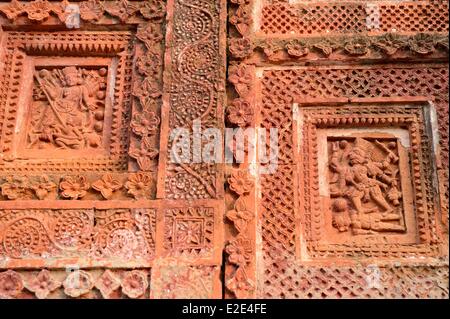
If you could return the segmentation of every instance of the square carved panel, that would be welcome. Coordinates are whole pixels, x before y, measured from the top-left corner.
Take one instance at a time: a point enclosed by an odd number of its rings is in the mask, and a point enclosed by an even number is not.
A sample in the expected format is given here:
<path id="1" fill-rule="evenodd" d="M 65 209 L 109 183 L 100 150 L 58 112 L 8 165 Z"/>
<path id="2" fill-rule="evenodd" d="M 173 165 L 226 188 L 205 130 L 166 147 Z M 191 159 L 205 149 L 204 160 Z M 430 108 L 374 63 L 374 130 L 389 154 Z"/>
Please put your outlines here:
<path id="1" fill-rule="evenodd" d="M 306 237 L 309 255 L 314 257 L 337 256 L 372 256 L 387 257 L 408 254 L 434 255 L 438 253 L 433 241 L 436 234 L 432 195 L 433 189 L 433 138 L 429 122 L 424 121 L 430 111 L 427 105 L 408 105 L 353 105 L 338 107 L 301 107 L 299 124 L 302 144 L 300 148 L 300 176 L 306 183 L 300 183 L 300 208 L 302 219 L 302 230 Z"/>
<path id="2" fill-rule="evenodd" d="M 205 261 L 220 259 L 220 253 L 216 248 L 222 235 L 220 224 L 220 207 L 207 206 L 201 207 L 175 207 L 165 210 L 164 217 L 164 248 L 167 254 L 172 257 L 179 257 L 183 259 L 194 261 L 204 260 Z"/>
<path id="3" fill-rule="evenodd" d="M 18 165 L 33 170 L 48 170 L 84 166 L 99 170 L 110 169 L 121 171 L 127 168 L 128 135 L 129 127 L 124 121 L 129 121 L 124 115 L 131 111 L 131 97 L 129 88 L 131 84 L 132 72 L 132 34 L 128 32 L 7 32 L 5 61 L 8 76 L 1 78 L 1 85 L 8 88 L 7 95 L 2 97 L 0 102 L 1 112 L 4 118 L 1 137 L 2 161 L 1 165 L 3 170 L 11 170 Z"/>

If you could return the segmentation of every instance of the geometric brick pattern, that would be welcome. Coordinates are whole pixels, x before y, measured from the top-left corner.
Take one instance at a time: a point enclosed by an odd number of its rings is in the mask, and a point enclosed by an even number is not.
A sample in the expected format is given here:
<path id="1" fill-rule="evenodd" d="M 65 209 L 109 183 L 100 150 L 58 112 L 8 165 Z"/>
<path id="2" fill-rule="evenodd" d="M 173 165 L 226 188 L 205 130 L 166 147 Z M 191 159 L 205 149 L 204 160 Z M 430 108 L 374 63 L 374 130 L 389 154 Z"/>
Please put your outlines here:
<path id="1" fill-rule="evenodd" d="M 266 35 L 287 34 L 298 36 L 306 36 L 316 34 L 347 34 L 369 32 L 375 33 L 394 32 L 404 33 L 413 32 L 428 32 L 441 33 L 448 32 L 448 3 L 439 1 L 433 2 L 403 3 L 356 3 L 337 3 L 329 4 L 325 3 L 307 4 L 286 4 L 282 3 L 268 4 L 263 7 L 261 15 L 261 32 Z"/>

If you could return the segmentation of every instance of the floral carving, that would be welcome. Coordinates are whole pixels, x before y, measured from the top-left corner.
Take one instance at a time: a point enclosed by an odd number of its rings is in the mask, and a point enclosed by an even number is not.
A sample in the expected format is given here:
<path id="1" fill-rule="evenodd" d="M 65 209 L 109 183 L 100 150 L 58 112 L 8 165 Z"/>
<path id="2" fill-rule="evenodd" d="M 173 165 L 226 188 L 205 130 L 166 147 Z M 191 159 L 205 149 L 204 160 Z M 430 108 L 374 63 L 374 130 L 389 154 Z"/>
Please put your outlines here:
<path id="1" fill-rule="evenodd" d="M 386 34 L 375 41 L 373 42 L 374 46 L 378 47 L 379 48 L 385 53 L 390 56 L 395 54 L 398 50 L 399 49 L 405 45 L 405 41 L 399 36 L 398 35 L 389 33 L 390 34 Z"/>
<path id="2" fill-rule="evenodd" d="M 29 20 L 41 21 L 46 19 L 50 16 L 51 10 L 51 6 L 49 2 L 42 0 L 36 0 L 38 1 L 34 1 L 26 6 L 24 10 L 28 15 Z"/>
<path id="3" fill-rule="evenodd" d="M 106 11 L 113 16 L 119 18 L 121 22 L 126 22 L 130 16 L 134 15 L 139 9 L 138 5 L 137 5 L 126 0 L 121 0 L 119 4 L 115 3 L 107 8 Z"/>
<path id="4" fill-rule="evenodd" d="M 232 153 L 234 157 L 234 158 L 238 159 L 239 158 L 244 154 L 244 163 L 250 152 L 250 150 L 255 150 L 255 144 L 248 135 L 244 134 L 244 139 L 243 143 L 237 138 L 233 138 L 229 140 L 226 146 Z"/>
<path id="5" fill-rule="evenodd" d="M 232 104 L 228 106 L 228 118 L 230 122 L 237 125 L 241 127 L 245 127 L 251 124 L 253 120 L 254 114 L 253 108 L 248 101 L 241 98 L 236 98 L 238 99 L 233 100 Z"/>
<path id="6" fill-rule="evenodd" d="M 134 133 L 139 136 L 147 136 L 153 134 L 157 131 L 160 120 L 158 116 L 153 111 L 146 111 L 139 113 L 134 114 L 130 125 Z"/>
<path id="7" fill-rule="evenodd" d="M 254 283 L 248 277 L 244 267 L 239 267 L 234 274 L 231 279 L 226 282 L 226 286 L 229 290 L 233 292 L 237 298 L 249 298 L 249 294 L 254 288 Z"/>
<path id="8" fill-rule="evenodd" d="M 343 55 L 361 57 L 373 56 L 375 58 L 380 58 L 378 53 L 383 53 L 390 57 L 394 55 L 400 50 L 409 50 L 409 53 L 416 53 L 422 55 L 426 55 L 436 51 L 438 49 L 448 52 L 448 37 L 437 34 L 417 34 L 413 36 L 407 35 L 401 35 L 394 33 L 387 33 L 383 35 L 367 37 L 362 36 L 342 37 L 330 39 L 329 38 L 313 39 L 302 41 L 295 39 L 289 41 L 268 39 L 269 40 L 258 40 L 257 47 L 264 49 L 267 60 L 274 61 L 289 60 L 289 58 L 309 57 L 312 49 L 320 50 L 327 58 L 335 51 Z"/>
<path id="9" fill-rule="evenodd" d="M 345 43 L 344 48 L 345 51 L 351 55 L 359 56 L 367 54 L 369 51 L 369 47 L 370 43 L 366 40 L 361 38 L 354 38 L 356 39 L 351 39 Z"/>
<path id="10" fill-rule="evenodd" d="M 239 231 L 237 232 L 242 233 L 246 230 L 248 222 L 253 219 L 253 215 L 248 209 L 248 204 L 246 200 L 242 197 L 241 197 L 236 200 L 236 201 L 234 205 L 234 209 L 227 212 L 226 217 L 232 221 L 233 221 L 235 228 Z"/>
<path id="11" fill-rule="evenodd" d="M 249 71 L 249 67 L 243 63 L 242 65 L 230 67 L 228 80 L 233 83 L 238 94 L 242 97 L 247 95 L 250 90 L 250 88 L 253 78 L 252 74 Z"/>
<path id="12" fill-rule="evenodd" d="M 253 51 L 253 46 L 251 40 L 247 38 L 242 38 L 234 39 L 234 38 L 229 40 L 229 49 L 232 55 L 237 58 L 245 58 L 251 55 Z"/>
<path id="13" fill-rule="evenodd" d="M 251 260 L 252 249 L 250 240 L 242 236 L 240 236 L 230 241 L 228 245 L 226 246 L 225 250 L 228 255 L 228 261 L 238 266 L 244 266 Z"/>
<path id="14" fill-rule="evenodd" d="M 110 199 L 113 194 L 113 192 L 121 188 L 122 186 L 120 182 L 111 175 L 112 174 L 106 173 L 108 174 L 103 175 L 101 179 L 96 181 L 92 184 L 92 188 L 100 192 L 105 199 Z"/>
<path id="15" fill-rule="evenodd" d="M 56 184 L 51 181 L 47 175 L 43 175 L 41 176 L 40 176 L 38 181 L 31 186 L 31 187 L 35 193 L 36 197 L 41 200 L 46 199 L 50 192 L 54 190 L 57 186 Z"/>
<path id="16" fill-rule="evenodd" d="M 98 21 L 103 15 L 104 11 L 104 7 L 102 3 L 98 0 L 90 0 L 88 1 L 84 1 L 79 4 L 79 10 L 81 19 L 85 20 L 86 21 Z"/>
<path id="17" fill-rule="evenodd" d="M 162 64 L 160 59 L 159 54 L 150 51 L 145 54 L 146 55 L 140 56 L 137 60 L 136 65 L 140 74 L 147 76 L 152 76 L 158 74 L 161 70 L 161 68 Z"/>
<path id="18" fill-rule="evenodd" d="M 233 15 L 230 15 L 229 22 L 234 25 L 238 31 L 241 35 L 245 35 L 249 30 L 250 25 L 252 22 L 252 20 L 248 6 L 240 6 Z"/>
<path id="19" fill-rule="evenodd" d="M 89 292 L 94 286 L 93 277 L 87 272 L 82 270 L 78 270 L 69 274 L 63 283 L 64 291 L 68 296 L 76 298 L 81 296 Z"/>
<path id="20" fill-rule="evenodd" d="M 6 197 L 6 198 L 10 200 L 23 199 L 27 199 L 32 197 L 30 190 L 29 180 L 23 176 L 9 176 L 4 179 L 7 181 L 0 186 L 2 195 Z"/>
<path id="21" fill-rule="evenodd" d="M 198 220 L 183 220 L 177 222 L 177 230 L 176 234 L 177 238 L 176 240 L 179 245 L 183 247 L 188 247 L 194 245 L 198 245 L 202 243 L 202 222 Z"/>
<path id="22" fill-rule="evenodd" d="M 112 293 L 120 287 L 121 285 L 120 279 L 111 271 L 110 270 L 106 270 L 97 280 L 95 283 L 95 287 L 100 291 L 102 295 L 105 299 L 109 299 Z"/>
<path id="23" fill-rule="evenodd" d="M 291 40 L 293 41 L 289 41 L 286 45 L 286 48 L 289 55 L 295 57 L 302 57 L 308 55 L 309 51 L 309 48 L 302 42 L 298 40 Z"/>
<path id="24" fill-rule="evenodd" d="M 441 47 L 443 49 L 448 52 L 449 50 L 449 39 L 446 35 L 444 36 L 437 36 L 435 40 L 435 42 L 436 46 Z"/>
<path id="25" fill-rule="evenodd" d="M 148 282 L 146 274 L 142 272 L 137 270 L 133 270 L 126 273 L 122 279 L 122 283 L 121 284 L 122 288 L 122 292 L 126 295 L 131 298 L 138 298 L 144 295 L 148 286 Z"/>
<path id="26" fill-rule="evenodd" d="M 65 198 L 74 199 L 79 199 L 85 196 L 90 186 L 86 179 L 86 177 L 81 175 L 76 176 L 68 176 L 64 177 L 60 183 L 59 187 L 61 191 L 61 195 Z"/>
<path id="27" fill-rule="evenodd" d="M 136 199 L 144 199 L 149 198 L 151 189 L 150 189 L 153 181 L 151 176 L 147 174 L 143 173 L 137 173 L 130 176 L 124 186 L 128 189 L 128 194 L 132 195 Z"/>
<path id="28" fill-rule="evenodd" d="M 163 36 L 157 25 L 152 23 L 145 23 L 147 24 L 140 25 L 136 33 L 136 37 L 140 40 L 146 45 L 148 49 L 151 49 L 152 47 L 155 43 L 159 43 L 163 38 Z"/>
<path id="29" fill-rule="evenodd" d="M 319 41 L 314 43 L 313 46 L 315 48 L 321 51 L 326 57 L 330 56 L 333 51 L 334 47 L 335 49 L 335 44 L 330 41 L 327 39 L 323 39 Z"/>
<path id="30" fill-rule="evenodd" d="M 11 270 L 7 270 L 7 271 L 0 273 L 0 299 L 9 299 L 17 297 L 23 289 L 23 284 L 22 277 L 16 272 Z"/>
<path id="31" fill-rule="evenodd" d="M 144 138 L 141 140 L 141 144 L 140 148 L 135 146 L 130 148 L 129 155 L 136 160 L 138 164 L 140 169 L 144 171 L 150 171 L 154 169 L 154 164 L 155 164 L 153 160 L 158 156 L 159 152 L 156 148 L 152 147 L 152 146 L 148 138 Z"/>
<path id="32" fill-rule="evenodd" d="M 7 17 L 9 19 L 14 20 L 17 16 L 23 12 L 23 8 L 24 6 L 17 0 L 12 0 L 8 6 L 4 8 L 0 9 Z"/>
<path id="33" fill-rule="evenodd" d="M 145 1 L 143 5 L 139 10 L 143 17 L 147 19 L 161 20 L 165 15 L 165 10 L 166 10 L 164 2 L 160 0 L 153 0 L 149 1 Z"/>
<path id="34" fill-rule="evenodd" d="M 36 277 L 32 278 L 29 282 L 25 283 L 25 287 L 29 290 L 35 293 L 36 297 L 39 299 L 45 299 L 51 292 L 55 290 L 61 286 L 61 282 L 58 281 L 52 278 L 50 271 L 43 269 L 39 273 Z"/>
<path id="35" fill-rule="evenodd" d="M 252 190 L 253 186 L 253 181 L 250 175 L 247 171 L 241 170 L 234 170 L 228 180 L 229 186 L 232 191 L 239 195 L 243 195 L 248 193 Z"/>
<path id="36" fill-rule="evenodd" d="M 282 46 L 278 44 L 273 41 L 269 40 L 269 41 L 260 45 L 260 46 L 263 50 L 264 53 L 267 57 L 269 61 L 278 61 L 283 59 L 283 50 Z"/>
<path id="37" fill-rule="evenodd" d="M 421 33 L 420 33 L 410 38 L 408 43 L 411 50 L 421 55 L 426 55 L 431 53 L 435 51 L 435 42 L 432 35 Z"/>
<path id="38" fill-rule="evenodd" d="M 145 105 L 147 100 L 150 98 L 156 98 L 160 97 L 162 93 L 160 88 L 158 84 L 154 81 L 152 81 L 150 77 L 144 79 L 141 83 L 136 83 L 133 90 L 133 94 L 137 97 L 138 97 L 142 105 Z"/>

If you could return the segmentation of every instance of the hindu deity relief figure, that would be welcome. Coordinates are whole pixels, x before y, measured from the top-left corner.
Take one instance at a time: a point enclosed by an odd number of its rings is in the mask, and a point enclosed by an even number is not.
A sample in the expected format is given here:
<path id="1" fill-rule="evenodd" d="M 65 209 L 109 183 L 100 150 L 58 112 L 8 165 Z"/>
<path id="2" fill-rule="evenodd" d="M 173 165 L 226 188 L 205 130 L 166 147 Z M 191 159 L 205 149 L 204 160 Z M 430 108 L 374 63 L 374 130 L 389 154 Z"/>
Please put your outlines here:
<path id="1" fill-rule="evenodd" d="M 371 234 L 379 232 L 405 232 L 402 209 L 400 202 L 401 194 L 399 190 L 398 167 L 399 158 L 395 153 L 397 146 L 396 142 L 364 139 L 357 137 L 354 141 L 343 139 L 339 141 L 330 141 L 331 147 L 331 154 L 329 163 L 330 175 L 330 195 L 332 199 L 333 225 L 340 233 L 351 229 L 353 234 Z"/>
<path id="2" fill-rule="evenodd" d="M 102 143 L 103 121 L 104 116 L 106 83 L 105 78 L 107 71 L 105 67 L 98 70 L 80 69 L 74 66 L 68 66 L 61 69 L 56 68 L 51 70 L 44 69 L 34 72 L 35 85 L 31 113 L 31 126 L 29 130 L 27 147 L 41 149 L 53 148 L 62 149 L 75 149 L 98 148 Z"/>

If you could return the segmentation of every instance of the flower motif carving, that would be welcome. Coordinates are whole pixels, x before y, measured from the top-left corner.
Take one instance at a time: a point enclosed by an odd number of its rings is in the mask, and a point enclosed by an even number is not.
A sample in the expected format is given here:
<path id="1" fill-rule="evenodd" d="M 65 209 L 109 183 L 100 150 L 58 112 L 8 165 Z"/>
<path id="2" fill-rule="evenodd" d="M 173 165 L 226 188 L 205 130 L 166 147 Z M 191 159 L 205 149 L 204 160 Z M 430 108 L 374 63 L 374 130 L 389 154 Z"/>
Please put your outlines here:
<path id="1" fill-rule="evenodd" d="M 249 30 L 252 20 L 249 6 L 247 6 L 241 5 L 236 11 L 234 14 L 230 15 L 229 22 L 234 25 L 240 34 L 243 35 L 247 34 Z"/>
<path id="2" fill-rule="evenodd" d="M 134 114 L 130 125 L 134 133 L 139 136 L 147 136 L 156 133 L 159 125 L 160 121 L 159 117 L 154 112 L 150 111 L 146 111 Z"/>
<path id="3" fill-rule="evenodd" d="M 302 57 L 308 55 L 310 51 L 308 47 L 303 43 L 301 41 L 295 40 L 293 40 L 286 44 L 286 47 L 288 54 L 294 57 Z"/>
<path id="4" fill-rule="evenodd" d="M 160 0 L 153 0 L 149 1 L 145 1 L 144 3 L 139 10 L 143 17 L 147 19 L 151 19 L 159 21 L 163 18 L 164 18 L 166 9 L 165 6 L 164 2 Z"/>
<path id="5" fill-rule="evenodd" d="M 16 272 L 11 270 L 7 270 L 7 271 L 0 273 L 0 299 L 9 299 L 17 297 L 20 294 L 24 287 L 23 282 L 21 275 Z"/>
<path id="6" fill-rule="evenodd" d="M 234 86 L 236 91 L 241 97 L 245 97 L 249 93 L 251 85 L 253 78 L 252 74 L 249 71 L 250 67 L 244 64 L 236 66 L 231 66 L 229 70 L 229 75 L 228 79 Z"/>
<path id="7" fill-rule="evenodd" d="M 245 171 L 241 170 L 234 170 L 228 180 L 230 189 L 237 194 L 240 195 L 248 194 L 252 189 L 253 187 L 253 181 L 249 173 Z"/>
<path id="8" fill-rule="evenodd" d="M 245 127 L 252 124 L 253 119 L 254 115 L 254 111 L 252 107 L 249 102 L 241 98 L 236 98 L 238 99 L 233 100 L 232 104 L 228 106 L 228 118 L 230 122 L 239 126 L 240 127 Z"/>
<path id="9" fill-rule="evenodd" d="M 64 177 L 59 186 L 61 192 L 61 196 L 65 198 L 74 199 L 72 200 L 80 199 L 86 195 L 89 188 L 89 184 L 87 181 L 85 176 L 79 175 L 77 176 L 68 176 Z"/>
<path id="10" fill-rule="evenodd" d="M 149 198 L 152 184 L 153 180 L 151 176 L 147 174 L 143 173 L 137 173 L 130 176 L 125 184 L 126 189 L 128 190 L 128 194 L 132 195 L 136 199 L 145 199 Z"/>
<path id="11" fill-rule="evenodd" d="M 198 245 L 202 243 L 202 222 L 199 220 L 182 220 L 177 222 L 177 233 L 176 231 L 177 239 L 177 244 L 181 246 L 187 246 Z"/>
<path id="12" fill-rule="evenodd" d="M 250 240 L 242 236 L 237 237 L 237 238 L 230 241 L 225 250 L 228 255 L 229 255 L 228 260 L 232 263 L 238 266 L 244 266 L 251 260 L 252 249 Z"/>
<path id="13" fill-rule="evenodd" d="M 139 6 L 126 0 L 120 0 L 120 2 L 119 3 L 115 3 L 114 5 L 107 8 L 106 11 L 113 16 L 119 18 L 120 21 L 124 23 L 139 10 Z"/>
<path id="14" fill-rule="evenodd" d="M 253 215 L 248 209 L 248 204 L 245 198 L 241 197 L 236 200 L 236 201 L 234 205 L 234 209 L 227 212 L 226 216 L 229 220 L 233 221 L 235 227 L 238 231 L 240 233 L 244 233 L 246 230 L 248 222 L 253 219 Z"/>
<path id="15" fill-rule="evenodd" d="M 118 190 L 122 187 L 121 183 L 110 174 L 108 173 L 104 175 L 103 175 L 101 179 L 96 181 L 92 184 L 92 188 L 97 191 L 101 192 L 101 195 L 106 199 L 110 199 L 112 196 L 114 191 Z"/>
<path id="16" fill-rule="evenodd" d="M 367 40 L 361 39 L 356 38 L 346 42 L 344 46 L 344 49 L 348 54 L 358 56 L 366 55 L 369 51 L 369 43 Z"/>
<path id="17" fill-rule="evenodd" d="M 58 281 L 52 278 L 50 271 L 43 269 L 39 273 L 36 277 L 32 278 L 29 282 L 24 285 L 29 290 L 35 293 L 36 297 L 39 299 L 43 299 L 47 298 L 49 294 L 61 286 L 61 282 Z"/>
<path id="18" fill-rule="evenodd" d="M 143 138 L 141 142 L 141 148 L 136 147 L 132 147 L 129 152 L 129 155 L 137 161 L 139 168 L 143 171 L 150 171 L 154 169 L 154 164 L 153 160 L 158 156 L 159 152 L 157 149 L 153 148 L 148 138 Z"/>
<path id="19" fill-rule="evenodd" d="M 102 3 L 98 0 L 92 0 L 88 1 L 80 2 L 79 7 L 80 15 L 81 19 L 82 19 L 86 21 L 97 21 L 103 16 L 104 12 L 104 7 Z"/>
<path id="20" fill-rule="evenodd" d="M 245 268 L 239 267 L 236 271 L 233 277 L 226 282 L 226 287 L 234 293 L 237 298 L 243 298 L 241 299 L 249 298 L 251 292 L 254 288 L 254 282 L 248 278 Z"/>
<path id="21" fill-rule="evenodd" d="M 102 295 L 105 299 L 109 299 L 112 293 L 116 290 L 121 286 L 121 282 L 119 278 L 111 271 L 110 270 L 106 270 L 97 280 L 95 283 L 95 287 L 100 291 Z"/>
<path id="22" fill-rule="evenodd" d="M 64 291 L 68 296 L 76 298 L 81 296 L 89 292 L 94 286 L 93 277 L 87 272 L 82 270 L 78 270 L 71 273 L 67 276 L 63 283 Z"/>
<path id="23" fill-rule="evenodd" d="M 408 44 L 409 44 L 409 48 L 414 52 L 421 55 L 426 55 L 430 54 L 435 51 L 435 46 L 434 48 L 435 42 L 433 36 L 426 34 L 420 33 L 416 35 L 409 39 Z"/>
<path id="24" fill-rule="evenodd" d="M 229 50 L 232 55 L 237 58 L 243 59 L 248 57 L 252 54 L 253 50 L 253 46 L 251 40 L 247 38 L 239 38 L 237 39 L 230 39 L 229 44 Z"/>
<path id="25" fill-rule="evenodd" d="M 0 185 L 2 195 L 10 200 L 23 199 L 27 199 L 32 198 L 32 194 L 30 190 L 30 186 L 28 178 L 21 176 L 9 176 L 5 178 L 6 182 Z"/>
<path id="26" fill-rule="evenodd" d="M 389 56 L 394 55 L 398 50 L 406 45 L 406 43 L 402 38 L 397 35 L 393 34 L 386 34 L 377 40 L 373 42 L 374 46 L 380 49 L 386 54 Z"/>
<path id="27" fill-rule="evenodd" d="M 237 235 L 231 239 L 225 249 L 228 256 L 227 261 L 235 269 L 231 276 L 226 282 L 226 287 L 238 298 L 246 298 L 251 296 L 254 286 L 253 282 L 248 278 L 247 273 L 250 264 L 252 263 L 254 250 L 254 243 L 252 237 L 249 232 L 248 227 L 254 218 L 249 198 L 249 194 L 253 188 L 253 181 L 249 173 L 244 170 L 233 170 L 231 175 L 228 180 L 230 190 L 239 195 L 234 204 L 234 209 L 228 211 L 226 217 L 233 222 L 234 227 L 237 231 Z"/>
<path id="28" fill-rule="evenodd" d="M 163 36 L 157 25 L 149 22 L 150 23 L 143 24 L 139 26 L 136 35 L 136 37 L 140 40 L 146 45 L 148 49 L 151 49 L 153 44 L 158 43 L 163 39 Z"/>
<path id="29" fill-rule="evenodd" d="M 11 20 L 15 20 L 17 16 L 23 12 L 24 6 L 25 5 L 21 4 L 18 0 L 12 0 L 10 4 L 6 7 L 1 10 L 7 17 L 7 18 Z"/>
<path id="30" fill-rule="evenodd" d="M 51 11 L 50 3 L 46 1 L 40 0 L 36 0 L 38 1 L 34 1 L 30 4 L 25 7 L 25 11 L 28 15 L 29 20 L 41 21 L 46 19 L 51 16 L 50 15 Z"/>
<path id="31" fill-rule="evenodd" d="M 51 192 L 55 189 L 57 185 L 51 181 L 47 175 L 42 175 L 41 177 L 40 175 L 38 182 L 34 183 L 31 187 L 35 193 L 36 197 L 41 200 L 46 199 L 50 192 Z"/>

